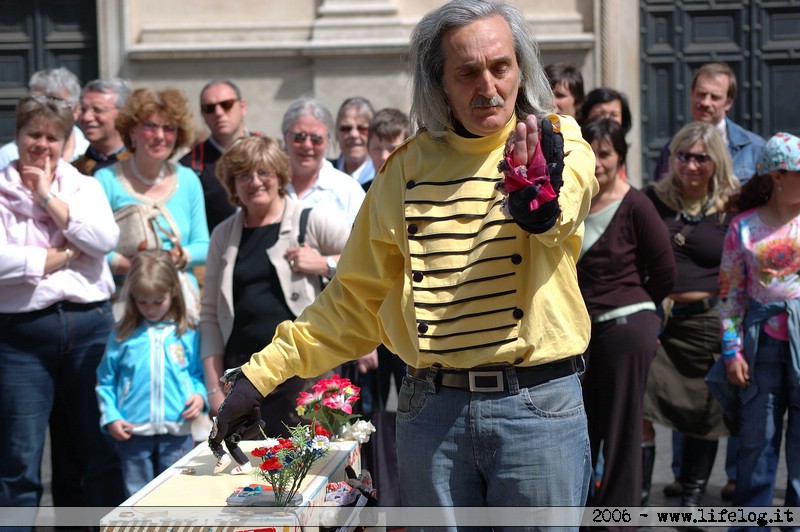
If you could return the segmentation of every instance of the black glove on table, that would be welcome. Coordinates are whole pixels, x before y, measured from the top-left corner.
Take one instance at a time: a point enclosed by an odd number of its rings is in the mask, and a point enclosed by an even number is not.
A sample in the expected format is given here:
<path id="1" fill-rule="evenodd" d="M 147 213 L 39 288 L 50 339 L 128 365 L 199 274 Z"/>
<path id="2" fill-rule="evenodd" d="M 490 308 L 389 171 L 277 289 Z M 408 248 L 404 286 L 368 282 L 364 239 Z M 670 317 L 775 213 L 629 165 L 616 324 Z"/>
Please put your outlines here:
<path id="1" fill-rule="evenodd" d="M 264 398 L 241 371 L 236 377 L 233 387 L 221 406 L 208 440 L 210 449 L 219 460 L 224 454 L 221 441 L 224 441 L 232 457 L 241 465 L 249 461 L 237 444 L 242 440 L 257 437 L 264 425 L 260 412 L 260 406 Z"/>

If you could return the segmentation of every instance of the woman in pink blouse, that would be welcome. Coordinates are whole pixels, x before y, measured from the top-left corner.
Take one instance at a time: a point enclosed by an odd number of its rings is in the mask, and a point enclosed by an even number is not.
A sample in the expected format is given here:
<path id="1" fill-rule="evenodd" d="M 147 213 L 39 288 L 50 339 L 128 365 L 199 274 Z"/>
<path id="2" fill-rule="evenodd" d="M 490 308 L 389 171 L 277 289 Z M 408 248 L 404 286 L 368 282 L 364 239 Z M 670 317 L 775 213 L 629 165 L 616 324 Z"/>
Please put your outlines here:
<path id="1" fill-rule="evenodd" d="M 79 447 L 72 459 L 81 465 L 76 483 L 85 489 L 84 506 L 115 506 L 125 499 L 118 459 L 110 442 L 100 431 L 98 407 L 94 391 L 95 370 L 104 352 L 112 321 L 109 299 L 115 286 L 105 257 L 116 245 L 120 233 L 101 187 L 92 177 L 84 176 L 60 157 L 75 120 L 69 103 L 45 93 L 31 93 L 20 99 L 16 111 L 16 139 L 20 156 L 0 173 L 0 359 L 0 448 L 4 454 L 0 464 L 0 506 L 38 506 L 42 493 L 40 466 L 49 420 L 52 449 Z M 55 505 L 64 504 L 54 491 Z"/>
<path id="2" fill-rule="evenodd" d="M 727 380 L 737 388 L 732 401 L 721 400 L 730 413 L 739 413 L 741 442 L 737 460 L 738 473 L 733 505 L 738 506 L 772 506 L 775 477 L 780 449 L 784 417 L 788 408 L 786 451 L 788 478 L 784 505 L 793 507 L 800 505 L 800 322 L 800 138 L 786 133 L 778 133 L 767 142 L 755 176 L 745 184 L 736 204 L 739 215 L 732 220 L 724 242 L 720 276 L 720 317 L 722 332 L 722 352 Z"/>

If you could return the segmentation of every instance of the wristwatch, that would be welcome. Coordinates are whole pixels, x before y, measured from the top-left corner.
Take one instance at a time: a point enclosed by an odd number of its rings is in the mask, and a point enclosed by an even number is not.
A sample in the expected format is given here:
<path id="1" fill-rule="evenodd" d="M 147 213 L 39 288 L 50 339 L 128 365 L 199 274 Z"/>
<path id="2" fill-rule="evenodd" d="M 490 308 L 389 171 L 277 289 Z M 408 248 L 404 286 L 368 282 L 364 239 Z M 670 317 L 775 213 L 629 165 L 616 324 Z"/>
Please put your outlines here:
<path id="1" fill-rule="evenodd" d="M 337 263 L 332 256 L 328 256 L 326 261 L 327 263 L 328 271 L 326 276 L 328 279 L 332 279 L 335 276 L 337 268 Z"/>

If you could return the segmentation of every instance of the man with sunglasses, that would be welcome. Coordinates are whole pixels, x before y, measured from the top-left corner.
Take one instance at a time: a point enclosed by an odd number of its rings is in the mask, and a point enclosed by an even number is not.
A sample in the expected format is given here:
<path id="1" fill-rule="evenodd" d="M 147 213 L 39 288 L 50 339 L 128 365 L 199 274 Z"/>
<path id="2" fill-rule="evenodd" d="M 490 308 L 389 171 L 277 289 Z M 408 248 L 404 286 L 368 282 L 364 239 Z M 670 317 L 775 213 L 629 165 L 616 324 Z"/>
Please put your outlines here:
<path id="1" fill-rule="evenodd" d="M 341 216 L 348 223 L 352 223 L 365 197 L 363 189 L 351 176 L 335 168 L 325 157 L 331 140 L 334 123 L 331 112 L 322 101 L 309 95 L 304 95 L 292 102 L 284 113 L 281 126 L 285 148 L 289 157 L 292 173 L 291 181 L 287 186 L 288 195 L 309 207 L 324 203 L 330 207 L 329 213 L 333 216 Z M 335 271 L 335 265 L 331 263 L 331 269 Z"/>
<path id="2" fill-rule="evenodd" d="M 725 142 L 734 165 L 734 174 L 743 185 L 756 172 L 756 165 L 761 155 L 765 142 L 763 138 L 737 124 L 727 117 L 737 93 L 737 79 L 731 67 L 724 63 L 708 63 L 701 66 L 693 76 L 690 99 L 692 120 L 712 123 L 718 128 Z M 661 151 L 653 177 L 654 182 L 660 179 L 669 171 L 670 140 Z"/>
<path id="3" fill-rule="evenodd" d="M 363 187 L 374 178 L 375 170 L 368 153 L 368 142 L 369 126 L 374 114 L 374 110 L 369 100 L 363 97 L 356 96 L 348 98 L 342 103 L 337 114 L 335 135 L 341 150 L 340 156 L 336 159 L 331 161 L 335 168 L 352 176 Z"/>
<path id="4" fill-rule="evenodd" d="M 185 166 L 191 167 L 200 178 L 204 191 L 207 220 L 209 232 L 219 223 L 235 212 L 235 208 L 229 203 L 226 191 L 215 175 L 216 162 L 225 150 L 236 140 L 250 134 L 245 127 L 246 103 L 242 97 L 240 89 L 231 80 L 212 80 L 204 86 L 200 94 L 200 112 L 211 133 L 208 139 L 195 145 L 179 162 Z"/>

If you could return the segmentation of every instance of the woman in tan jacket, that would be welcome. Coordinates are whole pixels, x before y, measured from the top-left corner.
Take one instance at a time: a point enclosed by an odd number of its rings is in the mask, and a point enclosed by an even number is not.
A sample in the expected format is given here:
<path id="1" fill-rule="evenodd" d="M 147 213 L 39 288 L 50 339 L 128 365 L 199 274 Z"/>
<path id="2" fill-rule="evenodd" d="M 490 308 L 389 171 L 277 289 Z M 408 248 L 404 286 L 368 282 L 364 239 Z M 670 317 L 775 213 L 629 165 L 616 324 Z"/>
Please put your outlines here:
<path id="1" fill-rule="evenodd" d="M 286 196 L 285 187 L 292 175 L 287 156 L 272 138 L 255 136 L 240 139 L 226 151 L 217 163 L 216 173 L 228 191 L 232 203 L 241 209 L 217 226 L 213 232 L 207 262 L 201 313 L 201 351 L 212 416 L 216 414 L 224 398 L 219 379 L 226 369 L 240 366 L 272 338 L 276 326 L 282 321 L 295 319 L 321 292 L 323 278 L 335 275 L 335 263 L 349 235 L 349 226 L 338 214 L 332 214 L 321 205 L 305 212 L 303 205 Z M 290 426 L 300 423 L 295 410 L 298 393 L 313 385 L 313 381 L 292 377 L 265 400 L 261 408 L 268 436 L 277 436 L 285 432 L 284 422 Z"/>

